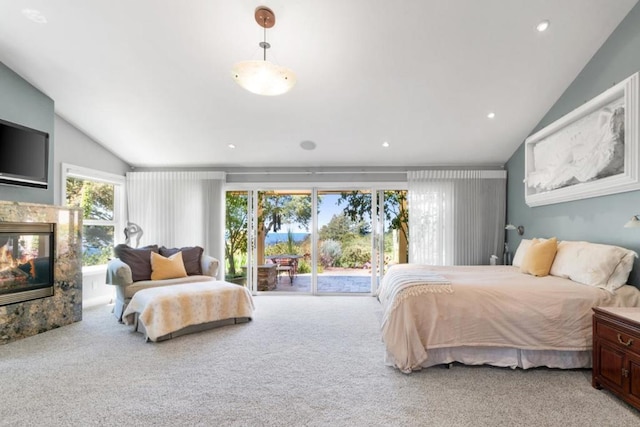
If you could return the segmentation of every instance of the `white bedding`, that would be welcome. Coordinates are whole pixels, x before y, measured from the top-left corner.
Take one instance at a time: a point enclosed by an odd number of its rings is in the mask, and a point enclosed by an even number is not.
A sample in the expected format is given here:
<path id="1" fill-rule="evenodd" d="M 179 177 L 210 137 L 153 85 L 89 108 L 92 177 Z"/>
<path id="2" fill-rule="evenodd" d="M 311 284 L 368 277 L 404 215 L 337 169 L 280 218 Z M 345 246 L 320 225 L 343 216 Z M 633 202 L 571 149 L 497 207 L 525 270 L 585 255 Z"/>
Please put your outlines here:
<path id="1" fill-rule="evenodd" d="M 405 372 L 433 365 L 429 355 L 435 348 L 439 359 L 452 353 L 468 353 L 470 348 L 516 350 L 518 359 L 523 351 L 536 354 L 534 366 L 550 366 L 540 354 L 566 355 L 570 352 L 586 353 L 592 348 L 592 306 L 640 306 L 640 291 L 632 286 L 623 286 L 614 293 L 600 288 L 585 285 L 554 276 L 536 277 L 520 273 L 518 268 L 509 266 L 469 266 L 441 267 L 406 265 L 398 265 L 391 268 L 382 280 L 379 296 L 383 309 L 382 337 L 387 349 L 387 362 Z M 416 284 L 397 292 L 393 289 L 400 285 L 393 280 L 398 270 L 409 272 L 428 271 L 441 276 L 451 283 L 451 292 L 419 291 L 422 285 Z M 523 367 L 532 367 L 528 361 Z M 425 289 L 434 287 L 428 284 Z"/>

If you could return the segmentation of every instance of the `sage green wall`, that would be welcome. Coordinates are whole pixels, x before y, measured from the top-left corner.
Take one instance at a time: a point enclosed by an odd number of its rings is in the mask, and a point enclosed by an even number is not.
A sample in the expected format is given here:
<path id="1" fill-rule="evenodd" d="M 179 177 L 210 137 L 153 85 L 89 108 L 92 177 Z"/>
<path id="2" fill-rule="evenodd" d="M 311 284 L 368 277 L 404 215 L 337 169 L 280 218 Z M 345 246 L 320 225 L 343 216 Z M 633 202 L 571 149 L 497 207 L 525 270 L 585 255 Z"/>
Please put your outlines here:
<path id="1" fill-rule="evenodd" d="M 505 165 L 508 172 L 507 197 L 507 222 L 525 226 L 525 238 L 557 236 L 560 240 L 584 240 L 599 243 L 615 244 L 632 249 L 640 253 L 640 229 L 624 229 L 623 225 L 632 215 L 640 214 L 640 191 L 629 192 L 531 208 L 524 203 L 524 144 L 521 145 Z M 610 37 L 594 56 L 560 98 L 531 133 L 532 134 L 550 124 L 619 82 L 640 70 L 640 3 L 635 6 Z M 507 238 L 510 247 L 514 252 L 521 238 L 515 231 L 508 231 Z M 640 264 L 637 260 L 629 282 L 640 286 Z"/>
<path id="2" fill-rule="evenodd" d="M 53 204 L 54 197 L 53 172 L 53 148 L 55 143 L 54 132 L 54 101 L 26 81 L 6 66 L 0 62 L 0 119 L 8 121 L 49 133 L 49 158 L 48 177 L 49 185 L 47 189 L 38 189 L 8 185 L 0 185 L 0 200 Z"/>

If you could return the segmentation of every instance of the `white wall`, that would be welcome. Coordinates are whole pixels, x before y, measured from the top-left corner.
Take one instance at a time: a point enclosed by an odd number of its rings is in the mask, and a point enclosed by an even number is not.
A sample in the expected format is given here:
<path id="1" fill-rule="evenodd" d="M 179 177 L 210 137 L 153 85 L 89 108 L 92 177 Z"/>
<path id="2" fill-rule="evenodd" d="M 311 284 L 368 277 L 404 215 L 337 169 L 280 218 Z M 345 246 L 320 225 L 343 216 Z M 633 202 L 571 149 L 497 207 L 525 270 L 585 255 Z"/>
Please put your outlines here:
<path id="1" fill-rule="evenodd" d="M 54 151 L 54 204 L 61 205 L 62 168 L 60 164 L 65 163 L 123 176 L 131 167 L 125 162 L 61 117 L 56 114 L 54 121 L 56 140 Z M 83 268 L 83 307 L 107 303 L 111 302 L 114 295 L 114 288 L 105 283 L 106 269 L 95 267 Z"/>

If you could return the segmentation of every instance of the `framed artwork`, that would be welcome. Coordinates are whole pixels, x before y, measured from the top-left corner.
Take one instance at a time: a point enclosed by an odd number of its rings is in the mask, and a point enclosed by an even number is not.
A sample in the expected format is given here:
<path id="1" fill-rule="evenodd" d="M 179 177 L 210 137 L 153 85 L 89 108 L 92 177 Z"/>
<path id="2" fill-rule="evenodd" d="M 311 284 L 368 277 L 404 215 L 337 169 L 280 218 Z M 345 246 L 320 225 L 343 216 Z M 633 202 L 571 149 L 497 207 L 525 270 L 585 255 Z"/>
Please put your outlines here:
<path id="1" fill-rule="evenodd" d="M 525 140 L 525 200 L 528 206 L 537 206 L 611 194 L 640 189 L 640 175 L 639 126 L 640 118 L 639 95 L 639 72 L 628 78 L 531 136 Z"/>

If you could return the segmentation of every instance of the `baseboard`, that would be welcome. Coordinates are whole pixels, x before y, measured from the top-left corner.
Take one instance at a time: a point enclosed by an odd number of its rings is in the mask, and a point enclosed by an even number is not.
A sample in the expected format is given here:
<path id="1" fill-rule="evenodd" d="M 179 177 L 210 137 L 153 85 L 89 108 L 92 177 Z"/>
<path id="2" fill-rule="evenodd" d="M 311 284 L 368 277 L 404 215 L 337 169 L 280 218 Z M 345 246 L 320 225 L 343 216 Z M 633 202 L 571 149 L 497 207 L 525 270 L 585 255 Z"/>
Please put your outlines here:
<path id="1" fill-rule="evenodd" d="M 85 300 L 84 299 L 82 303 L 83 309 L 100 305 L 105 305 L 109 304 L 113 302 L 113 300 L 112 296 L 108 295 L 104 295 L 102 296 L 96 297 Z"/>

